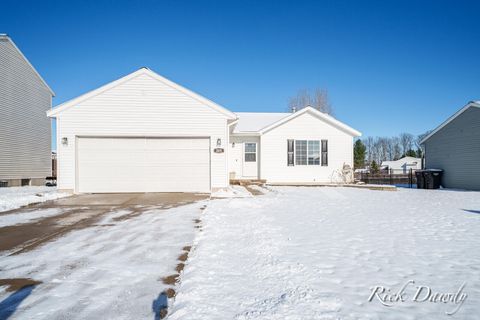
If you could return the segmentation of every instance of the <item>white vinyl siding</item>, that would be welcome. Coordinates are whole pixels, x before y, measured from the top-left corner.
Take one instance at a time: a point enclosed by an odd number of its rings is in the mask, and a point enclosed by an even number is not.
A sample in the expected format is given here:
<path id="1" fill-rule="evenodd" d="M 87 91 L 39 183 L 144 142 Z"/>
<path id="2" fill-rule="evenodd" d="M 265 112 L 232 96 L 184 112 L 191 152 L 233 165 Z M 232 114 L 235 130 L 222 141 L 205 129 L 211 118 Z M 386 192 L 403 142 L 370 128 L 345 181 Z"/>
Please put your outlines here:
<path id="1" fill-rule="evenodd" d="M 75 189 L 75 141 L 77 136 L 154 137 L 206 137 L 210 139 L 211 151 L 216 147 L 217 139 L 221 139 L 222 147 L 226 147 L 228 142 L 227 118 L 220 113 L 168 85 L 155 79 L 147 74 L 141 74 L 113 88 L 82 102 L 59 114 L 57 119 L 58 187 L 62 189 Z M 215 153 L 211 152 L 211 188 L 222 188 L 228 185 L 226 153 Z M 60 141 L 65 137 L 69 142 L 68 146 L 63 146 Z"/>
<path id="2" fill-rule="evenodd" d="M 244 172 L 244 156 L 245 144 L 250 143 L 256 143 L 256 151 L 255 158 L 256 156 L 257 174 L 259 169 L 259 164 L 261 161 L 260 154 L 261 150 L 260 139 L 259 137 L 247 136 L 230 136 L 229 159 L 228 164 L 229 172 L 233 175 L 235 179 L 250 179 L 257 178 L 257 176 L 253 176 L 255 177 L 245 175 Z"/>
<path id="3" fill-rule="evenodd" d="M 95 192 L 99 193 L 110 192 L 210 192 L 210 146 L 208 138 L 109 138 L 81 137 L 77 139 L 78 146 L 77 165 L 78 192 Z"/>
<path id="4" fill-rule="evenodd" d="M 310 113 L 305 113 L 267 132 L 261 136 L 260 151 L 260 178 L 266 180 L 271 183 L 293 182 L 297 183 L 306 182 L 332 182 L 334 176 L 338 174 L 342 169 L 344 164 L 353 166 L 353 136 L 334 126 L 329 124 Z M 306 163 L 306 165 L 297 165 L 297 158 L 294 165 L 288 165 L 288 140 L 320 141 L 319 151 L 315 143 L 311 144 L 311 153 L 308 152 L 308 142 L 305 142 L 307 151 L 302 153 L 302 158 L 301 163 Z M 328 140 L 328 166 L 316 165 L 308 165 L 308 161 L 316 163 L 321 147 L 321 140 Z M 295 158 L 299 155 L 295 152 Z M 306 158 L 303 157 L 305 153 Z"/>
<path id="5" fill-rule="evenodd" d="M 8 39 L 0 37 L 0 179 L 44 178 L 51 175 L 51 123 L 45 112 L 51 108 L 52 94 L 43 82 L 22 55 Z"/>

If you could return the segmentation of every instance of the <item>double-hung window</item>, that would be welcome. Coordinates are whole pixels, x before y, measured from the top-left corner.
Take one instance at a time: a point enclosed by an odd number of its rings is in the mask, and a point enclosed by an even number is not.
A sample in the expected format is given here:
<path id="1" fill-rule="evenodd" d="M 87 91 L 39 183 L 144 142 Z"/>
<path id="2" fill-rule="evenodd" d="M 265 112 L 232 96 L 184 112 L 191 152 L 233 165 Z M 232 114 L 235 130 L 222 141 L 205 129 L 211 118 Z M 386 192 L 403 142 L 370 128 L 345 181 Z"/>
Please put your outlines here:
<path id="1" fill-rule="evenodd" d="M 317 140 L 310 140 L 312 141 L 308 141 L 308 165 L 320 165 L 320 142 Z"/>
<path id="2" fill-rule="evenodd" d="M 296 160 L 295 164 L 298 165 L 307 165 L 307 140 L 295 140 L 295 156 Z"/>
<path id="3" fill-rule="evenodd" d="M 256 143 L 245 143 L 245 151 L 244 149 L 245 162 L 256 162 Z"/>
<path id="4" fill-rule="evenodd" d="M 319 140 L 295 140 L 295 165 L 321 165 L 321 145 Z M 290 158 L 293 156 L 293 150 L 290 149 L 290 141 L 294 140 L 288 140 L 288 148 L 287 152 L 288 162 L 289 165 L 293 165 L 293 159 Z"/>

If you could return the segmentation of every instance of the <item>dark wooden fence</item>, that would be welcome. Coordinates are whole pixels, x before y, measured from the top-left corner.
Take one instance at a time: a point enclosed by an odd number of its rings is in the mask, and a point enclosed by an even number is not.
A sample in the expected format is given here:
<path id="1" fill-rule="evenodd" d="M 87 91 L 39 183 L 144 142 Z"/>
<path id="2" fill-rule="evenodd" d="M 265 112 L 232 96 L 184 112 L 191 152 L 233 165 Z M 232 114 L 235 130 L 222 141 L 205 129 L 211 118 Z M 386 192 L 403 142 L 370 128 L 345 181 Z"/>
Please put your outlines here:
<path id="1" fill-rule="evenodd" d="M 416 188 L 416 178 L 414 169 L 400 169 L 398 170 L 390 169 L 388 170 L 381 170 L 377 172 L 359 172 L 355 173 L 355 178 L 357 181 L 361 181 L 367 184 L 382 184 L 402 186 L 412 188 Z"/>

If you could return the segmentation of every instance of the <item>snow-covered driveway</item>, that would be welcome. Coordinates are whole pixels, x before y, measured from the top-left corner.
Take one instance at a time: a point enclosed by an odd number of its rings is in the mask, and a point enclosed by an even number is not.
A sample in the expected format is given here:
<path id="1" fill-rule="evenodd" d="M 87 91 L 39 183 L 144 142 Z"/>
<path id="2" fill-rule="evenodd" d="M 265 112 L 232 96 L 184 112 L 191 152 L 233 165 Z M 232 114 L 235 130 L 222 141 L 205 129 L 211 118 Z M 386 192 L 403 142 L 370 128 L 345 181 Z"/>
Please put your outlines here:
<path id="1" fill-rule="evenodd" d="M 15 224 L 0 229 L 15 238 L 20 236 L 15 230 L 33 225 L 37 226 L 45 220 L 54 220 L 63 228 L 69 228 L 69 220 L 76 221 L 95 214 L 94 221 L 86 225 L 69 230 L 58 237 L 48 239 L 28 250 L 19 252 L 0 251 L 0 319 L 129 319 L 157 319 L 168 302 L 172 286 L 163 279 L 176 274 L 181 258 L 192 244 L 204 207 L 208 201 L 206 195 L 145 194 L 135 195 L 86 195 L 59 200 L 51 205 L 68 211 L 60 217 L 45 215 L 46 209 L 40 206 L 35 210 L 41 212 L 35 217 L 42 220 L 26 221 L 22 209 L 8 214 L 21 217 L 7 220 Z M 25 284 L 37 284 L 22 289 Z"/>
<path id="2" fill-rule="evenodd" d="M 181 283 L 169 319 L 393 319 L 477 319 L 480 311 L 480 193 L 443 190 L 413 190 L 401 189 L 395 192 L 387 192 L 345 188 L 307 188 L 279 187 L 266 195 L 253 198 L 216 200 L 210 203 L 203 218 L 203 230 L 196 239 L 196 246 L 181 277 Z M 374 286 L 384 286 L 392 295 L 405 286 L 402 302 L 387 302 L 391 307 L 383 306 L 376 295 L 368 302 Z M 420 291 L 416 302 L 412 301 L 417 290 L 416 286 L 429 287 L 433 293 L 453 293 L 446 303 L 426 301 L 427 287 Z M 466 284 L 463 290 L 455 296 L 462 283 Z M 452 318 L 444 313 L 457 311 Z"/>

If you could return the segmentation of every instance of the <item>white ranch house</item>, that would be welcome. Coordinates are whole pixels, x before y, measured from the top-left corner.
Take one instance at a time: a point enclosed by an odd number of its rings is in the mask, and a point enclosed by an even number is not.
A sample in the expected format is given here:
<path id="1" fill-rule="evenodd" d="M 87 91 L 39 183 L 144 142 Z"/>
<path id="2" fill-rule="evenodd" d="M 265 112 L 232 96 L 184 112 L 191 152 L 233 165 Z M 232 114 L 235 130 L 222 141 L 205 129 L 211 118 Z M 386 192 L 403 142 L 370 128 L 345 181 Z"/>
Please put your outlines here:
<path id="1" fill-rule="evenodd" d="M 353 139 L 362 134 L 330 116 L 309 107 L 295 113 L 235 113 L 161 76 L 145 67 L 122 78 L 76 98 L 48 111 L 48 116 L 57 119 L 57 162 L 58 188 L 76 193 L 119 192 L 209 192 L 228 187 L 230 179 L 263 179 L 270 183 L 330 183 L 346 164 L 353 167 Z"/>

